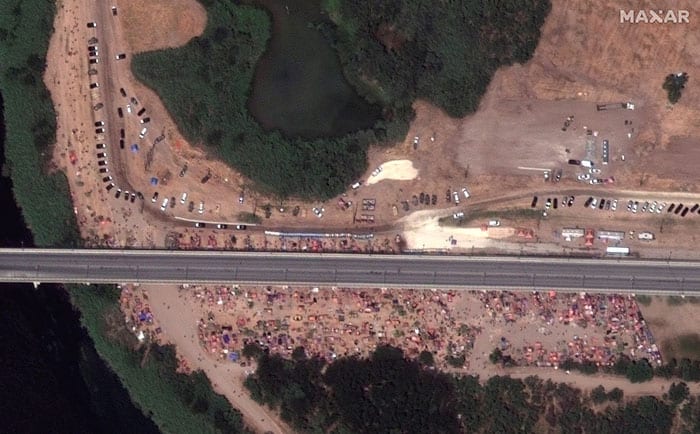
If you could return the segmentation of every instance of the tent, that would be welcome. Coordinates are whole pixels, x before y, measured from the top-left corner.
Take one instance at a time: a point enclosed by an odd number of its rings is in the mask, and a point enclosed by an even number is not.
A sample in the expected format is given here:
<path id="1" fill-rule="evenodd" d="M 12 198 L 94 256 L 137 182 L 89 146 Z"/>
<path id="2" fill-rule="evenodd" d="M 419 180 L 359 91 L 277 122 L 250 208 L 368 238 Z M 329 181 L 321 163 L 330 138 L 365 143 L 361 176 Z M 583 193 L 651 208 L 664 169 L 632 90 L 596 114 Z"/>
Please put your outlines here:
<path id="1" fill-rule="evenodd" d="M 138 153 L 139 149 L 138 144 L 132 144 L 130 148 L 132 152 L 136 153 L 137 151 Z"/>
<path id="2" fill-rule="evenodd" d="M 150 181 L 150 183 L 152 186 L 156 186 L 158 183 L 158 178 L 154 177 L 152 177 Z"/>
<path id="3" fill-rule="evenodd" d="M 228 357 L 232 362 L 236 362 L 239 358 L 239 353 L 237 352 L 231 352 Z"/>

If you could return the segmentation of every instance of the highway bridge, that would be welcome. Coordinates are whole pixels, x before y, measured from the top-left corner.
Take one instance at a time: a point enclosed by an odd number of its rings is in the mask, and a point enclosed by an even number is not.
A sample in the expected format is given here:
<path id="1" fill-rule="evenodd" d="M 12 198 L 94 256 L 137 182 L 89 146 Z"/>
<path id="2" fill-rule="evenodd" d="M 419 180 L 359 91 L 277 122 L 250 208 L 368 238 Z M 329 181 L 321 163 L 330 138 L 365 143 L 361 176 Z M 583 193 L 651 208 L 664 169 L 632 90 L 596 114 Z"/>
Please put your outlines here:
<path id="1" fill-rule="evenodd" d="M 496 257 L 286 253 L 200 251 L 120 250 L 0 249 L 0 282 L 69 283 L 118 283 L 282 285 L 358 287 L 381 287 L 534 290 L 647 293 L 652 294 L 700 295 L 700 262 L 658 261 L 650 260 L 517 257 Z"/>

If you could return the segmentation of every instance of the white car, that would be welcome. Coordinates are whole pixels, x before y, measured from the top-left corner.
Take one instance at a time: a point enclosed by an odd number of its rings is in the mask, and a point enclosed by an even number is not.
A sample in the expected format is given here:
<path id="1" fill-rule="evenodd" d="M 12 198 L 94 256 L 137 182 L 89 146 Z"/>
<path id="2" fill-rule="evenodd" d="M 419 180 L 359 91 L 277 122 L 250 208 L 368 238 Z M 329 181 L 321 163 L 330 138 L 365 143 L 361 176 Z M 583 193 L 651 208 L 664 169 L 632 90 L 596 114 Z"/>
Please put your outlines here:
<path id="1" fill-rule="evenodd" d="M 161 207 L 161 211 L 165 211 L 168 205 L 169 201 L 170 200 L 166 197 L 163 201 Z"/>
<path id="2" fill-rule="evenodd" d="M 453 213 L 453 219 L 456 219 L 454 220 L 460 219 L 464 217 L 464 212 L 456 212 L 458 213 Z"/>
<path id="3" fill-rule="evenodd" d="M 601 173 L 601 169 L 594 168 L 590 168 L 589 171 L 590 174 L 599 174 Z"/>
<path id="4" fill-rule="evenodd" d="M 127 104 L 126 107 L 127 113 L 131 114 L 132 113 L 132 109 L 130 104 Z"/>
<path id="5" fill-rule="evenodd" d="M 467 188 L 462 188 L 462 190 L 461 190 L 465 198 L 469 198 L 470 197 L 470 193 L 468 192 Z"/>
<path id="6" fill-rule="evenodd" d="M 139 136 L 139 138 L 143 139 L 145 136 L 147 132 L 147 128 L 143 128 L 140 133 Z"/>
<path id="7" fill-rule="evenodd" d="M 187 197 L 187 193 L 185 192 L 184 192 L 181 197 L 180 202 L 182 204 L 184 204 L 186 201 Z"/>
<path id="8" fill-rule="evenodd" d="M 198 211 L 199 214 L 203 214 L 204 212 L 204 202 L 202 201 L 200 201 Z"/>
<path id="9" fill-rule="evenodd" d="M 662 202 L 661 205 L 660 203 L 656 209 L 656 212 L 657 214 L 662 212 L 662 210 L 666 207 L 667 203 L 666 202 Z"/>
<path id="10" fill-rule="evenodd" d="M 617 209 L 618 200 L 614 199 L 611 204 L 611 209 L 614 213 Z"/>
<path id="11" fill-rule="evenodd" d="M 373 171 L 371 175 L 373 176 L 377 176 L 383 169 L 382 170 L 382 166 L 377 167 L 374 171 Z"/>

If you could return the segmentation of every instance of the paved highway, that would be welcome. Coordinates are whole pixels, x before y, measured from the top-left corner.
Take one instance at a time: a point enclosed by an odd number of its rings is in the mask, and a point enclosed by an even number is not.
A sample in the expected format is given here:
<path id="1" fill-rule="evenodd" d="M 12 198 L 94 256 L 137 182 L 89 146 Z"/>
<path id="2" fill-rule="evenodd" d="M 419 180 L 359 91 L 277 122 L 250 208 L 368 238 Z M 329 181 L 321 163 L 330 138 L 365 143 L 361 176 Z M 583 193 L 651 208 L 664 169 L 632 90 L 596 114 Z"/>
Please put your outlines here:
<path id="1" fill-rule="evenodd" d="M 700 263 L 656 261 L 537 258 L 506 258 L 480 257 L 263 253 L 120 250 L 74 250 L 0 249 L 0 281 L 84 283 L 166 283 L 279 284 L 302 285 L 479 289 L 548 289 L 578 291 L 644 292 L 662 294 L 700 294 Z"/>

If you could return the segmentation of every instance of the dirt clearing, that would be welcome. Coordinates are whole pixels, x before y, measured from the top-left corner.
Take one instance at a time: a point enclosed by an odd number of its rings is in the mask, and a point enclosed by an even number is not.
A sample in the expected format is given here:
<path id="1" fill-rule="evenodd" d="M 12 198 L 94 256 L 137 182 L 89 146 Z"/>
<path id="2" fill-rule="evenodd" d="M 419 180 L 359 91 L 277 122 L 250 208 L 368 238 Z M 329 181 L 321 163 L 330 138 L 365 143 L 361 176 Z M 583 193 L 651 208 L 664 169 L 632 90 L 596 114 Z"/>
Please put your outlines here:
<path id="1" fill-rule="evenodd" d="M 146 4 L 137 0 L 120 0 L 118 5 L 126 39 L 132 50 L 135 53 L 181 46 L 185 44 L 194 37 L 203 34 L 207 21 L 206 10 L 197 0 L 151 0 Z"/>

